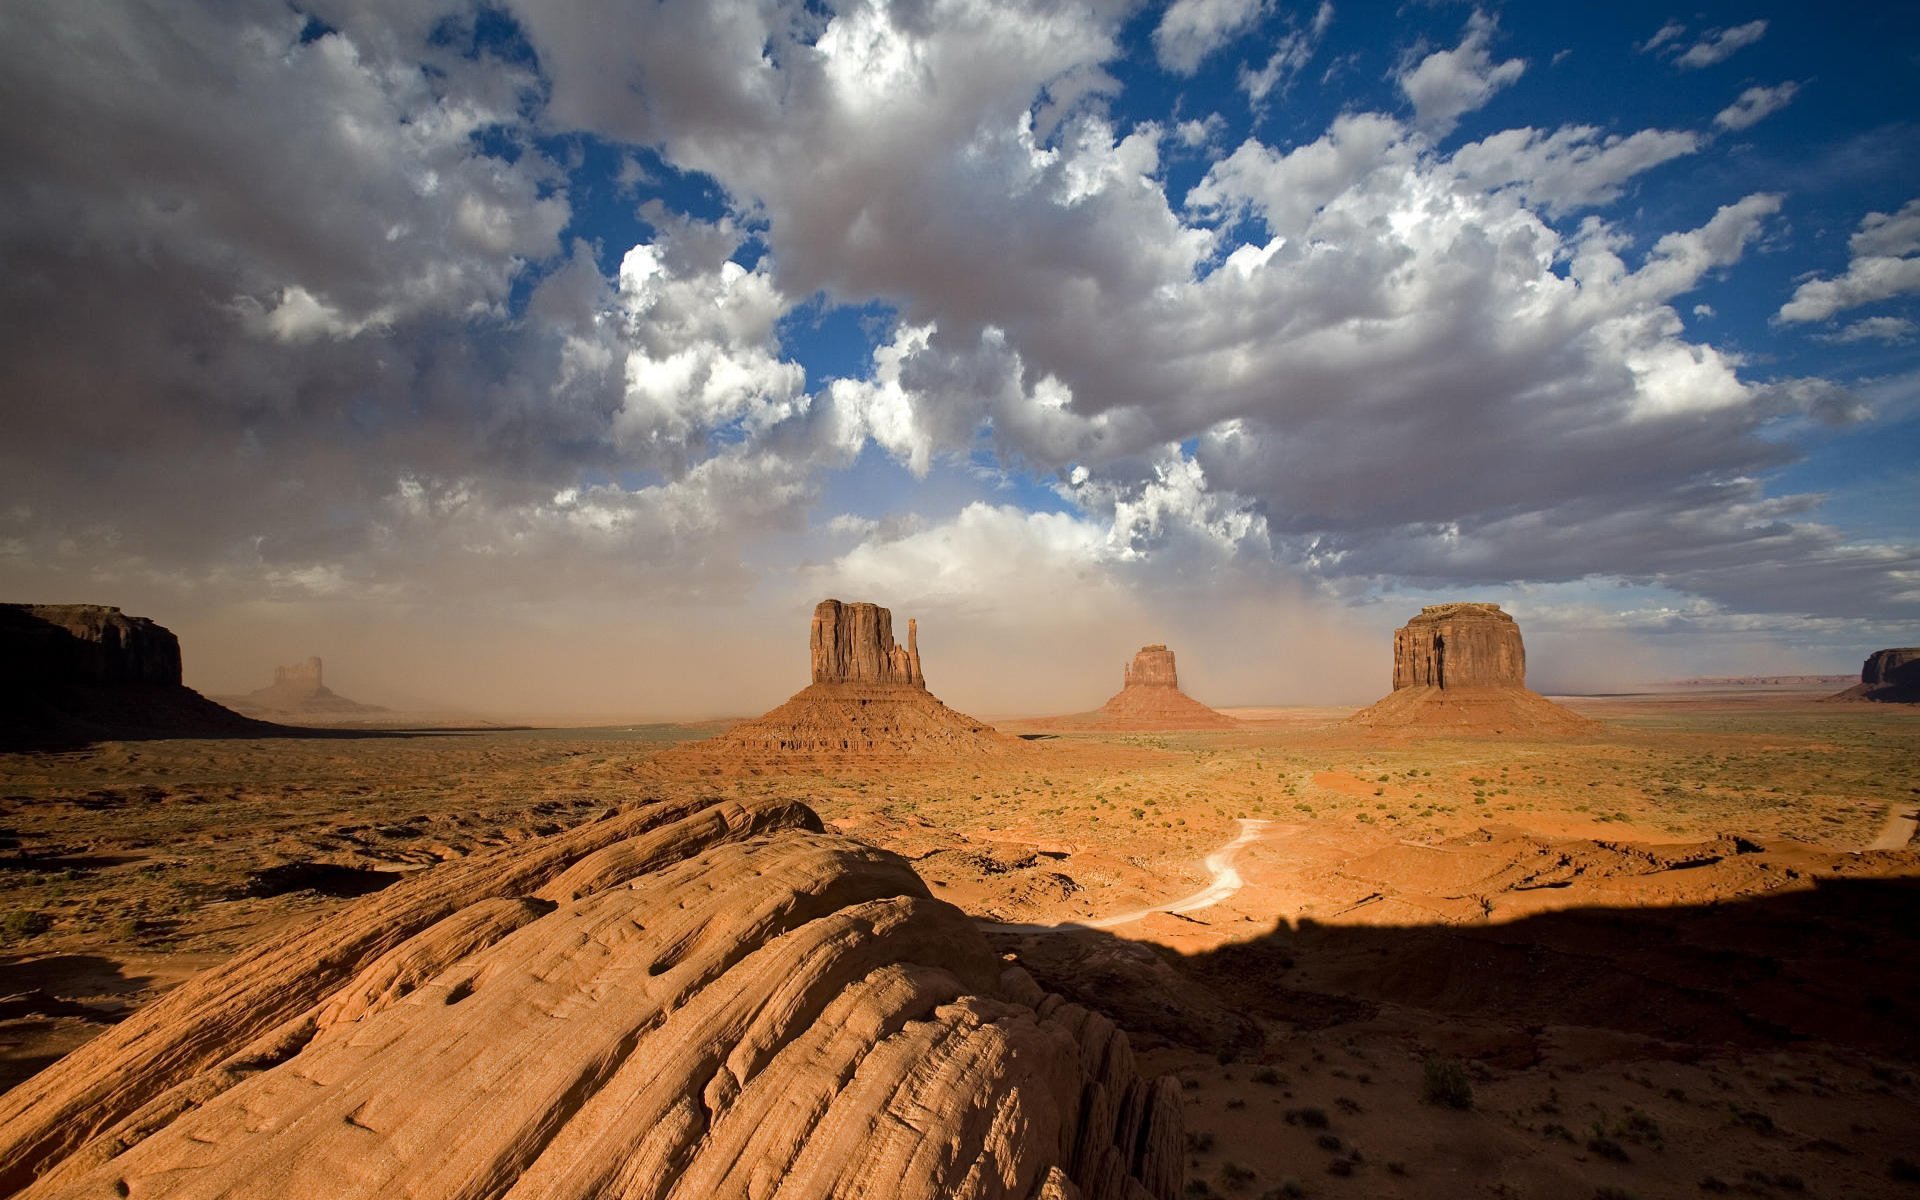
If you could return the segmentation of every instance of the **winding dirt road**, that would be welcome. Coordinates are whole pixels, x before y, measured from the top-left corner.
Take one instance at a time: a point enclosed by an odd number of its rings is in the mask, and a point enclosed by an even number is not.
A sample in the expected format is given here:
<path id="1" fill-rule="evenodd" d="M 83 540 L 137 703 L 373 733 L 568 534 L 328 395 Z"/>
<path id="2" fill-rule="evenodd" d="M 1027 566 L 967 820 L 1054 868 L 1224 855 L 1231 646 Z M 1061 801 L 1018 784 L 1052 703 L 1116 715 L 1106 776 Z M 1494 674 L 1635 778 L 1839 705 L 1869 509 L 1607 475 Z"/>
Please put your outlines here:
<path id="1" fill-rule="evenodd" d="M 1185 914 L 1215 905 L 1237 893 L 1245 883 L 1234 865 L 1239 852 L 1246 846 L 1259 839 L 1272 822 L 1267 819 L 1237 819 L 1239 830 L 1235 837 L 1205 857 L 1203 864 L 1210 877 L 1208 885 L 1195 893 L 1166 903 L 1097 919 L 1069 921 L 1053 925 L 980 921 L 982 926 L 1003 931 L 1037 933 L 1070 931 L 1080 929 L 1107 929 L 1132 923 L 1155 913 Z"/>

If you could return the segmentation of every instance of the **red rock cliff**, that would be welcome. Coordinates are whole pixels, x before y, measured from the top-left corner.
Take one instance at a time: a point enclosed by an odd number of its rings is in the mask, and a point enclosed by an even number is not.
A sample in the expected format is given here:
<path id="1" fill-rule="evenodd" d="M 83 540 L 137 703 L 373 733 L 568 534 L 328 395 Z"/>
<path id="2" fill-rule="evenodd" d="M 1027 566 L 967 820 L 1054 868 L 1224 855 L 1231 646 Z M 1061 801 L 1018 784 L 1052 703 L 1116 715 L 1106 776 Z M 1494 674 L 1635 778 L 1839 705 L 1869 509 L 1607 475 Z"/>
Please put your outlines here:
<path id="1" fill-rule="evenodd" d="M 817 606 L 812 619 L 810 641 L 812 680 L 817 683 L 905 684 L 925 689 L 917 646 L 917 623 L 909 618 L 907 646 L 901 647 L 894 642 L 890 610 L 869 602 L 844 603 L 830 598 Z"/>
<path id="2" fill-rule="evenodd" d="M 1525 652 L 1517 622 L 1496 605 L 1483 603 L 1453 603 L 1427 607 L 1394 634 L 1393 686 L 1396 690 L 1413 686 L 1458 687 L 1525 687 Z"/>

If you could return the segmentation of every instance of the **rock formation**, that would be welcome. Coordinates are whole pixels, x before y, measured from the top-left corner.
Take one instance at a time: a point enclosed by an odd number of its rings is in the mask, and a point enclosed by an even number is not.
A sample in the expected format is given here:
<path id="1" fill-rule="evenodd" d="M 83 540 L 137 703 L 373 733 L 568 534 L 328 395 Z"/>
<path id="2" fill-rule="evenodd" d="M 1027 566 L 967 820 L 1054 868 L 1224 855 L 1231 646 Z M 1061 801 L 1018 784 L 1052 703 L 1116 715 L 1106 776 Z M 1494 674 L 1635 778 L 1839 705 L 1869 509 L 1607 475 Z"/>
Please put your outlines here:
<path id="1" fill-rule="evenodd" d="M 1859 683 L 1829 698 L 1835 700 L 1858 700 L 1900 703 L 1920 703 L 1920 646 L 1877 650 L 1863 662 Z"/>
<path id="2" fill-rule="evenodd" d="M 1142 647 L 1124 669 L 1122 690 L 1107 701 L 1095 715 L 1092 727 L 1112 729 L 1193 729 L 1234 727 L 1238 722 L 1190 698 L 1179 689 L 1174 652 L 1161 643 Z"/>
<path id="3" fill-rule="evenodd" d="M 1430 731 L 1466 734 L 1511 733 L 1561 734 L 1593 731 L 1598 725 L 1525 688 L 1525 651 L 1517 622 L 1493 603 L 1451 603 L 1426 607 L 1394 634 L 1393 691 L 1384 699 L 1348 718 L 1353 723 L 1381 731 Z"/>
<path id="4" fill-rule="evenodd" d="M 739 724 L 717 738 L 668 753 L 672 757 L 693 756 L 715 761 L 807 758 L 828 761 L 851 759 L 935 760 L 1013 753 L 1021 743 L 941 703 L 927 690 L 917 644 L 917 623 L 909 619 L 907 646 L 894 643 L 890 610 L 871 603 L 825 600 L 815 608 L 810 631 L 811 684 L 760 718 Z"/>
<path id="5" fill-rule="evenodd" d="M 262 732 L 273 729 L 228 710 L 183 686 L 181 651 L 175 634 L 149 619 L 128 616 L 112 606 L 0 604 L 0 739 L 10 744 L 54 744 L 91 738 Z"/>
<path id="6" fill-rule="evenodd" d="M 185 984 L 0 1098 L 0 1191 L 31 1197 L 523 1198 L 937 1197 L 1172 1200 L 1183 1185 L 1182 1095 L 1173 1080 L 1141 1078 L 1127 1039 L 1106 1017 L 1043 992 L 1022 969 L 1005 964 L 961 910 L 933 898 L 903 858 L 833 835 L 803 805 L 770 799 L 654 802 L 536 841 L 433 868 L 264 943 Z"/>
<path id="7" fill-rule="evenodd" d="M 240 697 L 221 699 L 242 712 L 271 716 L 309 720 L 346 719 L 388 712 L 384 707 L 360 703 L 339 695 L 324 684 L 322 659 L 310 657 L 300 662 L 275 668 L 273 686 L 259 689 Z"/>

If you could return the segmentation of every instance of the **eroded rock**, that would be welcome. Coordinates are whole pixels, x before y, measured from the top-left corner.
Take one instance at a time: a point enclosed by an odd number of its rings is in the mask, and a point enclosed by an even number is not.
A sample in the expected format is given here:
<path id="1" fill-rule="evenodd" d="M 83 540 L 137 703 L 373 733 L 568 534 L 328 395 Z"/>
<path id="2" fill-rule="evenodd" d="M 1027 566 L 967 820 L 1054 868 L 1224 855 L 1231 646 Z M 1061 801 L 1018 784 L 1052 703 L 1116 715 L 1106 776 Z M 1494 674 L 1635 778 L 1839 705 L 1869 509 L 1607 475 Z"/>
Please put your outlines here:
<path id="1" fill-rule="evenodd" d="M 1832 697 L 1836 700 L 1861 700 L 1898 703 L 1920 703 L 1920 646 L 1877 650 L 1863 662 L 1859 683 Z"/>
<path id="2" fill-rule="evenodd" d="M 1598 725 L 1525 688 L 1525 650 L 1517 622 L 1495 604 L 1462 602 L 1428 606 L 1394 634 L 1391 694 L 1348 718 L 1353 723 L 1379 730 L 1452 732 L 1467 735 L 1494 734 L 1557 734 L 1593 731 Z"/>
<path id="3" fill-rule="evenodd" d="M 1044 993 L 1024 971 L 1006 966 L 962 912 L 932 897 L 902 858 L 829 834 L 804 805 L 765 800 L 656 803 L 510 850 L 430 869 L 267 943 L 179 988 L 0 1099 L 0 1186 L 33 1197 L 602 1197 L 1034 1197 L 1171 1200 L 1182 1187 L 1178 1089 L 1138 1075 L 1127 1039 L 1104 1016 Z"/>
<path id="4" fill-rule="evenodd" d="M 1188 697 L 1179 687 L 1174 652 L 1162 643 L 1142 647 L 1124 669 L 1122 690 L 1107 701 L 1095 716 L 1094 728 L 1128 729 L 1182 729 L 1229 728 L 1238 722 Z"/>

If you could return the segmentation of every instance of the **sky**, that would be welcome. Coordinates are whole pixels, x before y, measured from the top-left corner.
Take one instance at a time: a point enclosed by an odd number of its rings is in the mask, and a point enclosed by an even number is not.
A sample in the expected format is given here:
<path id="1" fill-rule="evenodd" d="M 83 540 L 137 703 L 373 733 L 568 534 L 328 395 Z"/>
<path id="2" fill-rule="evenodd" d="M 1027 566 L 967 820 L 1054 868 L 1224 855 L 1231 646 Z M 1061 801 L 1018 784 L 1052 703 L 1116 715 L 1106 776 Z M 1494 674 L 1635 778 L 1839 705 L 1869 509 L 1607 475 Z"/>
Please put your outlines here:
<path id="1" fill-rule="evenodd" d="M 681 717 L 758 712 L 806 682 L 806 618 L 819 598 L 870 599 L 918 620 L 930 687 L 952 705 L 990 716 L 1095 707 L 1139 644 L 1170 643 L 1189 691 L 1214 704 L 1367 702 L 1388 688 L 1391 630 L 1428 603 L 1489 599 L 1521 620 L 1535 687 L 1579 692 L 1703 674 L 1852 672 L 1870 650 L 1920 638 L 1920 7 L 1892 4 L 1377 4 L 1267 0 L 539 3 L 532 0 L 207 0 L 194 4 L 12 0 L 0 16 L 0 597 L 119 605 L 181 634 L 189 685 L 224 694 L 266 685 L 274 664 L 321 654 L 334 689 L 357 699 L 488 712 Z"/>

